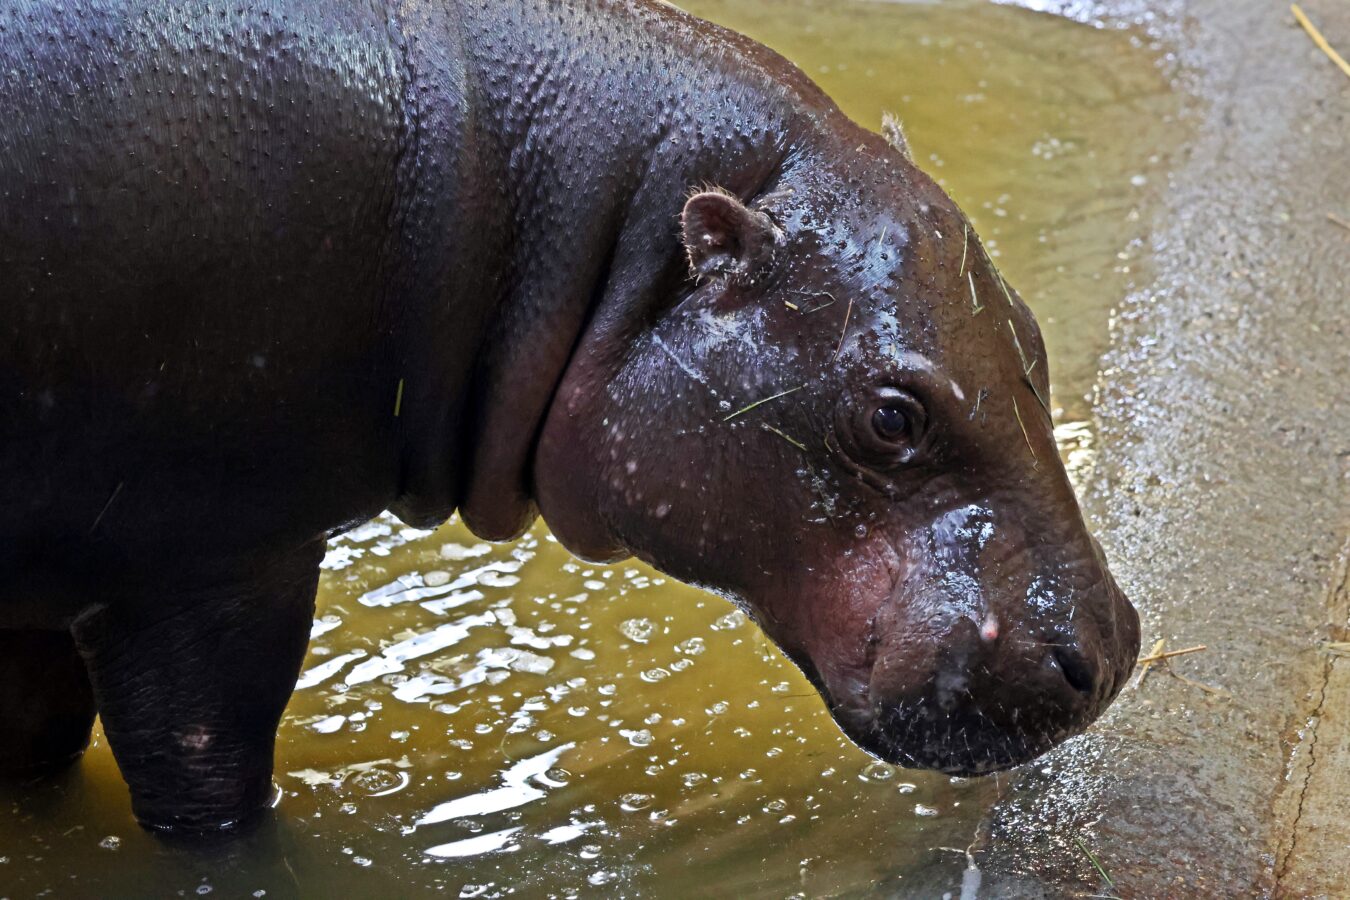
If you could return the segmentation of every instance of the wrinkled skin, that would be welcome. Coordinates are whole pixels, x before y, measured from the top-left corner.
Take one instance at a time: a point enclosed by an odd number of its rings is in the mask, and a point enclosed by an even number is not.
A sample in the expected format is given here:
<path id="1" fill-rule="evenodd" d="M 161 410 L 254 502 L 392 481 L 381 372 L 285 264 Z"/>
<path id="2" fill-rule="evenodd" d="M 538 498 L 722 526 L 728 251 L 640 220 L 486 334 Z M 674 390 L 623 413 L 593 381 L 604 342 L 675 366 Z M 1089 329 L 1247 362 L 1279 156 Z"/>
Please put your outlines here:
<path id="1" fill-rule="evenodd" d="M 29 775 L 78 757 L 99 714 L 143 825 L 194 832 L 233 827 L 267 807 L 275 730 L 303 657 L 324 538 L 388 509 L 424 527 L 458 512 L 478 535 L 509 540 L 541 513 L 569 549 L 591 560 L 635 556 L 740 603 L 818 686 L 844 731 L 871 753 L 907 765 L 980 773 L 1025 761 L 1088 725 L 1117 693 L 1138 649 L 1138 623 L 1084 525 L 1051 437 L 1044 349 L 1031 314 L 997 273 L 958 209 L 895 147 L 851 123 L 796 69 L 760 45 L 646 0 L 417 0 L 396 4 L 282 0 L 265 10 L 152 0 L 27 0 L 0 7 L 0 571 L 0 771 Z"/>

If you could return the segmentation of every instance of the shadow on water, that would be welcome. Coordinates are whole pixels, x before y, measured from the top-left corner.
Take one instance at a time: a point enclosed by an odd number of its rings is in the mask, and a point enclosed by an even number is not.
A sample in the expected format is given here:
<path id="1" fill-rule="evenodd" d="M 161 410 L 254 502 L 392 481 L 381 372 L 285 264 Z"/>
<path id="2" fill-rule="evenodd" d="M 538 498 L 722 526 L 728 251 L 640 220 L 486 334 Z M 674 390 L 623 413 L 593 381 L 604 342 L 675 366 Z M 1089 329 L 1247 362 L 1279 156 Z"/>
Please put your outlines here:
<path id="1" fill-rule="evenodd" d="M 541 527 L 513 546 L 488 546 L 454 523 L 428 533 L 383 518 L 331 543 L 310 655 L 278 742 L 280 808 L 269 823 L 237 841 L 185 847 L 152 839 L 132 825 L 125 791 L 100 734 L 82 766 L 52 780 L 0 787 L 0 896 L 404 896 L 436 888 L 467 897 L 621 894 L 677 896 L 859 895 L 874 887 L 960 896 L 964 854 L 999 784 L 903 771 L 870 760 L 842 738 L 808 684 L 744 618 L 721 601 L 674 584 L 639 565 L 588 566 L 571 559 Z M 785 0 L 697 0 L 689 9 L 764 40 L 796 61 L 859 121 L 876 126 L 884 109 L 903 117 L 917 157 L 971 215 L 1000 265 L 1039 313 L 1048 342 L 1063 433 L 1081 442 L 1111 305 L 1135 278 L 1145 188 L 1165 175 L 1168 123 L 1175 112 L 1161 51 L 1131 32 L 1096 30 L 1046 15 L 975 2 L 935 4 Z"/>

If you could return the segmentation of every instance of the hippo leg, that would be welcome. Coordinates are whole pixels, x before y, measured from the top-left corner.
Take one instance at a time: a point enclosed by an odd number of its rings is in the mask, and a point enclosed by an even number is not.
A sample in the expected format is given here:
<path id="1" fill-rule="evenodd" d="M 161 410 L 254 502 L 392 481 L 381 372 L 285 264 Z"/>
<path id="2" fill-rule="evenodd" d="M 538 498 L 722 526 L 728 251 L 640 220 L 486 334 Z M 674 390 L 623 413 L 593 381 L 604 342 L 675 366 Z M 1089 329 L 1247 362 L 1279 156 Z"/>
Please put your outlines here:
<path id="1" fill-rule="evenodd" d="M 271 777 L 276 730 L 301 666 L 311 628 L 322 541 L 276 565 L 234 567 L 247 577 L 223 585 L 146 591 L 128 600 L 102 606 L 77 620 L 73 631 L 88 667 L 107 739 L 131 792 L 133 810 L 141 825 L 159 831 L 211 832 L 234 828 L 267 808 L 273 796 Z"/>
<path id="2" fill-rule="evenodd" d="M 0 630 L 0 776 L 25 776 L 53 770 L 76 760 L 86 748 L 97 711 L 87 672 L 70 634 L 66 631 Z"/>

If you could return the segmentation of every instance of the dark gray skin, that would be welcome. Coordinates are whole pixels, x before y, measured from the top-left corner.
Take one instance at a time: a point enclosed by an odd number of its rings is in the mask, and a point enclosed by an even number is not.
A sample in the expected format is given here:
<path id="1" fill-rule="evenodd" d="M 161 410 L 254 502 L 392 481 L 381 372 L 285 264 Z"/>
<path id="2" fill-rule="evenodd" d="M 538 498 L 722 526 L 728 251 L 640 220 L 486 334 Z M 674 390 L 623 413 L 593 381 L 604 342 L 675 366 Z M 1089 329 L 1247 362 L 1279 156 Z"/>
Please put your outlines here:
<path id="1" fill-rule="evenodd" d="M 845 732 L 866 750 L 898 764 L 980 774 L 1026 761 L 1087 726 L 1117 694 L 1138 652 L 1138 621 L 1085 527 L 1052 438 L 1044 348 L 1031 313 L 1000 278 L 962 214 L 902 150 L 852 123 L 790 63 L 746 39 L 653 2 L 277 0 L 273 3 L 20 0 L 0 6 L 0 625 L 0 768 L 29 774 L 78 756 L 97 710 L 145 826 L 210 831 L 246 821 L 269 801 L 274 733 L 304 655 L 323 540 L 388 508 L 415 525 L 437 524 L 455 511 L 483 538 L 513 539 L 540 513 L 570 551 L 593 561 L 634 557 L 740 603 L 816 684 Z"/>

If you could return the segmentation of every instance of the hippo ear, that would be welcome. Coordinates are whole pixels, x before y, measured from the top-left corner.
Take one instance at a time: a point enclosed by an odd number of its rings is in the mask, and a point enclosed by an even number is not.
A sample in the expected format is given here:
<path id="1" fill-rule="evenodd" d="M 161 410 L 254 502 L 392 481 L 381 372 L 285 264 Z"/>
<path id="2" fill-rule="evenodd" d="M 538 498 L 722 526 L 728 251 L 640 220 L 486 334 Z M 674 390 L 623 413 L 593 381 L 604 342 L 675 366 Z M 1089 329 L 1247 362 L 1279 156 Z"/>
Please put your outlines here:
<path id="1" fill-rule="evenodd" d="M 781 233 L 766 213 L 748 208 L 737 198 L 721 191 L 704 191 L 693 195 L 687 201 L 682 214 L 683 241 L 688 255 L 691 271 L 698 277 L 724 276 L 735 277 L 750 275 L 771 258 L 774 248 L 782 239 Z"/>

